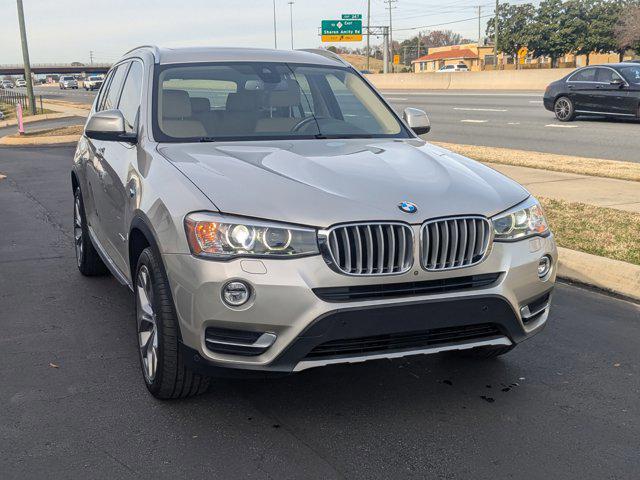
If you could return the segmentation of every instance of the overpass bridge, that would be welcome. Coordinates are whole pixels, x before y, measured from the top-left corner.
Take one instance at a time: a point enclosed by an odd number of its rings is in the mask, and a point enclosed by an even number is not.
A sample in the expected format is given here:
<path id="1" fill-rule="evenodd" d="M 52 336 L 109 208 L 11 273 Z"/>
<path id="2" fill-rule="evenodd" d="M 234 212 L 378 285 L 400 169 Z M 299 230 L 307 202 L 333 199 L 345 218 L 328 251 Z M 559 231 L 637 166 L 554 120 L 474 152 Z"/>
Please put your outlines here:
<path id="1" fill-rule="evenodd" d="M 88 65 L 77 63 L 70 63 L 66 64 L 62 63 L 38 64 L 31 64 L 31 70 L 33 74 L 67 74 L 82 73 L 93 74 L 106 73 L 112 65 L 109 63 L 96 63 Z M 24 75 L 24 66 L 19 64 L 11 65 L 0 65 L 0 75 Z"/>

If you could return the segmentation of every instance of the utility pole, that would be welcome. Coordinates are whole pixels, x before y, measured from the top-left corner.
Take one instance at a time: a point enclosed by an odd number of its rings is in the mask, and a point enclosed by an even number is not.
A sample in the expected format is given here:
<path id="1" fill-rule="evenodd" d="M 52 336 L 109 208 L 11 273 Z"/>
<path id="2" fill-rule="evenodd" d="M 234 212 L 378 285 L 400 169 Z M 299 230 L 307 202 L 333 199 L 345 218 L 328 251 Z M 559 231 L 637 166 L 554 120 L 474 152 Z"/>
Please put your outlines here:
<path id="1" fill-rule="evenodd" d="M 393 61 L 393 48 L 392 25 L 392 14 L 393 4 L 399 0 L 384 0 L 384 3 L 388 3 L 389 17 L 389 25 L 388 38 L 390 53 L 390 57 L 392 63 Z M 392 70 L 393 72 L 393 65 Z"/>
<path id="2" fill-rule="evenodd" d="M 478 50 L 481 45 L 482 36 L 481 31 L 481 6 L 478 6 Z"/>
<path id="3" fill-rule="evenodd" d="M 383 33 L 383 74 L 387 74 L 389 70 L 389 27 L 386 26 L 382 27 Z"/>
<path id="4" fill-rule="evenodd" d="M 498 71 L 498 41 L 499 37 L 498 33 L 499 15 L 499 0 L 496 0 L 495 9 L 494 32 L 494 69 Z"/>
<path id="5" fill-rule="evenodd" d="M 418 34 L 417 39 L 418 37 L 417 44 L 417 57 L 415 58 L 419 58 L 420 57 L 421 49 L 421 33 L 419 30 Z"/>
<path id="6" fill-rule="evenodd" d="M 367 29 L 366 52 L 366 69 L 370 71 L 370 22 L 371 4 L 371 0 L 368 0 L 367 5 Z"/>
<path id="7" fill-rule="evenodd" d="M 95 52 L 91 51 L 89 52 L 90 60 L 90 65 L 93 65 L 93 53 Z"/>
<path id="8" fill-rule="evenodd" d="M 290 7 L 290 20 L 291 40 L 291 48 L 293 51 L 294 47 L 294 42 L 293 23 L 293 16 L 292 9 L 294 2 L 295 1 L 289 1 L 288 3 Z"/>
<path id="9" fill-rule="evenodd" d="M 277 39 L 276 20 L 276 0 L 273 0 L 273 17 L 274 37 L 274 48 L 277 49 Z"/>
<path id="10" fill-rule="evenodd" d="M 22 0 L 17 0 L 17 5 L 19 25 L 20 30 L 22 51 L 23 55 L 24 71 L 24 78 L 26 82 L 27 90 L 27 94 L 29 98 L 30 109 L 32 115 L 36 115 L 36 106 L 32 80 L 28 48 L 24 15 Z"/>

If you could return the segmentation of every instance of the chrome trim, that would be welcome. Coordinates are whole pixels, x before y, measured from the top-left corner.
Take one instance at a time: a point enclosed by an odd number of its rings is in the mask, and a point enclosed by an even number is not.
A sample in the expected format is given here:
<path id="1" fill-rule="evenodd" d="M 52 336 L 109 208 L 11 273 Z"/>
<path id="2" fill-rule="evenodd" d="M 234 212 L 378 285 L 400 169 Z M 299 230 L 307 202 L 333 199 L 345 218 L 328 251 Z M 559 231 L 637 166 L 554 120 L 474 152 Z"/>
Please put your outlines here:
<path id="1" fill-rule="evenodd" d="M 531 312 L 528 305 L 526 305 L 520 309 L 521 319 L 526 320 L 536 316 L 543 312 L 550 307 L 551 299 L 550 297 L 549 300 L 542 306 L 533 312 Z"/>
<path id="2" fill-rule="evenodd" d="M 623 116 L 627 116 L 636 117 L 636 115 L 634 114 L 621 113 L 605 112 L 588 111 L 584 110 L 575 110 L 576 113 L 584 113 L 598 115 L 604 115 Z"/>
<path id="3" fill-rule="evenodd" d="M 131 282 L 127 279 L 125 274 L 119 269 L 111 259 L 104 249 L 102 245 L 97 238 L 91 226 L 88 226 L 88 230 L 91 241 L 96 250 L 103 262 L 107 267 L 112 274 L 121 284 L 126 286 L 133 291 L 134 290 Z"/>
<path id="4" fill-rule="evenodd" d="M 263 333 L 255 342 L 250 344 L 246 343 L 232 342 L 219 340 L 215 340 L 205 337 L 205 342 L 213 344 L 231 346 L 263 349 L 265 350 L 272 346 L 275 342 L 277 337 L 274 333 Z"/>
<path id="5" fill-rule="evenodd" d="M 490 219 L 480 215 L 461 215 L 463 216 L 446 217 L 424 221 L 420 228 L 420 264 L 424 270 L 433 272 L 448 271 L 474 266 L 483 262 L 489 255 L 493 247 L 495 233 Z M 477 248 L 470 246 L 478 244 L 478 228 L 469 233 L 465 222 L 464 236 L 454 221 L 455 228 L 450 234 L 448 222 L 453 220 L 482 220 L 483 229 L 480 235 L 482 242 L 478 250 L 483 251 L 482 257 L 474 262 L 457 265 L 459 258 L 468 258 Z M 436 232 L 435 239 L 435 247 L 431 249 L 425 236 L 425 230 L 431 225 L 435 225 Z M 434 267 L 430 267 L 428 255 L 431 251 L 438 252 L 440 245 L 440 239 L 445 244 L 439 259 L 435 259 Z M 448 258 L 444 257 L 452 236 L 457 247 L 451 251 Z M 453 260 L 454 266 L 437 268 L 437 265 L 451 263 Z M 446 227 L 446 235 L 441 234 L 439 230 L 442 226 Z M 459 247 L 461 243 L 466 243 L 464 254 Z M 488 238 L 484 230 L 488 228 Z M 466 241 L 471 237 L 474 241 Z M 459 240 L 464 237 L 464 242 Z"/>
<path id="6" fill-rule="evenodd" d="M 320 252 L 328 266 L 334 271 L 343 275 L 359 277 L 402 275 L 413 268 L 414 261 L 414 248 L 415 242 L 413 229 L 409 224 L 402 222 L 386 221 L 378 222 L 357 222 L 337 225 L 318 231 L 318 243 Z M 403 249 L 399 245 L 396 253 L 396 233 L 392 231 L 389 240 L 389 246 L 385 245 L 385 236 L 383 226 L 397 226 L 402 228 Z M 345 252 L 345 262 L 355 266 L 355 273 L 341 269 L 342 260 L 339 249 L 339 240 L 350 247 Z M 362 227 L 364 232 L 354 229 L 357 235 L 357 244 L 354 249 L 356 258 L 352 260 L 351 241 L 345 230 L 355 227 Z M 376 241 L 382 248 L 378 248 L 378 256 L 374 263 L 372 254 L 373 250 L 374 236 Z M 390 254 L 385 266 L 384 262 L 384 251 L 393 252 L 393 259 Z M 384 268 L 389 270 L 393 268 L 398 265 L 399 271 L 384 272 Z M 367 251 L 367 261 L 365 266 L 364 261 L 363 248 Z M 402 252 L 404 257 L 395 262 L 395 258 Z M 338 240 L 336 231 L 340 232 L 342 239 Z M 376 272 L 370 274 L 375 268 Z M 405 262 L 401 266 L 399 262 Z"/>
<path id="7" fill-rule="evenodd" d="M 448 351 L 461 350 L 466 350 L 480 347 L 491 346 L 509 346 L 513 343 L 505 336 L 499 336 L 481 341 L 449 345 L 422 349 L 394 352 L 364 356 L 359 356 L 319 360 L 304 360 L 297 363 L 292 372 L 297 372 L 312 368 L 334 364 L 353 363 L 358 363 L 370 360 L 400 358 L 413 355 L 432 354 Z"/>

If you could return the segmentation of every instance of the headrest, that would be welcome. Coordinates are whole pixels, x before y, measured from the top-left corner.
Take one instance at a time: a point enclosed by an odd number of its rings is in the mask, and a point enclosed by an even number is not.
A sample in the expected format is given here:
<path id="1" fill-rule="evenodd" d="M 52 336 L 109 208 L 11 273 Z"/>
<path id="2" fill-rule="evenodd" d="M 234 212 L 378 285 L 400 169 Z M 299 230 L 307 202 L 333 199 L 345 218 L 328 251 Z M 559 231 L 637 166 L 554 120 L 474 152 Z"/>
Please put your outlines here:
<path id="1" fill-rule="evenodd" d="M 191 101 L 187 92 L 183 90 L 163 90 L 163 109 L 162 114 L 163 118 L 172 119 L 179 119 L 191 117 L 192 113 Z"/>
<path id="2" fill-rule="evenodd" d="M 208 98 L 200 97 L 191 97 L 190 99 L 192 112 L 197 113 L 210 112 L 211 108 L 210 102 Z"/>
<path id="3" fill-rule="evenodd" d="M 289 107 L 301 104 L 300 103 L 300 88 L 298 82 L 291 79 L 286 79 L 286 89 L 280 90 L 274 90 L 270 92 L 268 104 L 271 107 Z"/>
<path id="4" fill-rule="evenodd" d="M 239 91 L 241 92 L 228 94 L 226 104 L 226 108 L 227 112 L 244 112 L 257 111 L 258 105 L 258 92 Z"/>

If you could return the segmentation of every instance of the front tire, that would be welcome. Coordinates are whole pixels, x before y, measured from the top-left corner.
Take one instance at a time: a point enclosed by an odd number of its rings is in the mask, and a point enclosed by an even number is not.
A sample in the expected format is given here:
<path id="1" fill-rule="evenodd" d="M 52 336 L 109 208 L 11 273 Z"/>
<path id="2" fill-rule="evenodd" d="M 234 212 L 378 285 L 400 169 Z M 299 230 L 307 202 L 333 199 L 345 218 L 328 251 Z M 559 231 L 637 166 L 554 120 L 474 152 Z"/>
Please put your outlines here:
<path id="1" fill-rule="evenodd" d="M 565 96 L 557 98 L 554 104 L 554 112 L 557 119 L 562 122 L 566 122 L 573 121 L 576 117 L 574 104 L 571 99 Z"/>
<path id="2" fill-rule="evenodd" d="M 99 276 L 107 274 L 108 270 L 96 250 L 90 238 L 89 234 L 84 205 L 80 188 L 78 186 L 74 193 L 74 240 L 77 264 L 79 271 L 85 276 Z"/>
<path id="3" fill-rule="evenodd" d="M 150 393 L 158 399 L 171 399 L 184 398 L 205 393 L 209 385 L 209 378 L 192 372 L 184 364 L 179 351 L 179 331 L 177 318 L 170 293 L 170 288 L 159 260 L 149 246 L 141 253 L 137 263 L 134 287 L 136 307 L 137 333 L 139 355 L 144 381 Z"/>

